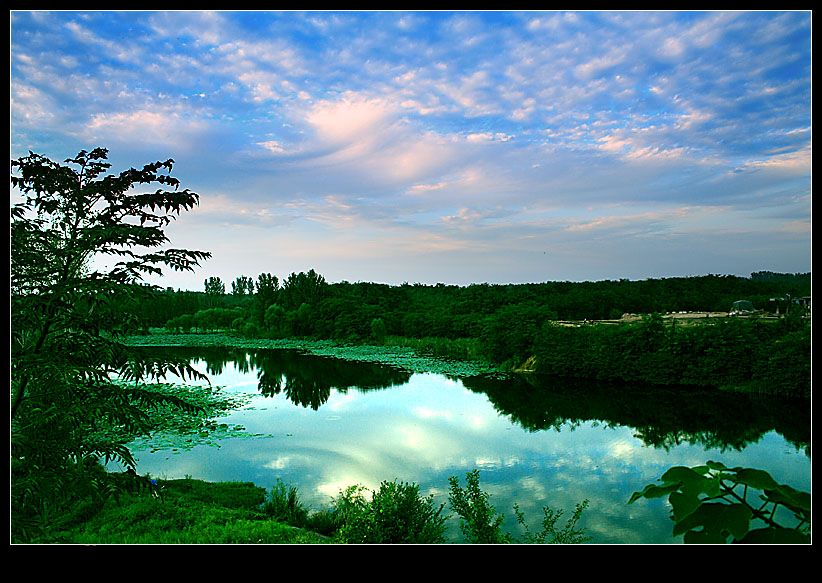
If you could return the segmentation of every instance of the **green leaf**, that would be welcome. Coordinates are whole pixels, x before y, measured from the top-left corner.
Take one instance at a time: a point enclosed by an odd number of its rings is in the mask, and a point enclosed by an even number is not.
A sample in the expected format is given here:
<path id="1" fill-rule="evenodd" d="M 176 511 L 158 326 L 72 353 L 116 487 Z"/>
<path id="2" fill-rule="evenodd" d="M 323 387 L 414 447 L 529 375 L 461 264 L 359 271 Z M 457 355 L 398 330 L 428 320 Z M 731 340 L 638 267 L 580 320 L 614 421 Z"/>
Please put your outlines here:
<path id="1" fill-rule="evenodd" d="M 778 488 L 778 484 L 766 471 L 755 469 L 746 468 L 738 470 L 737 474 L 737 482 L 762 490 L 768 490 Z"/>
<path id="2" fill-rule="evenodd" d="M 694 494 L 675 491 L 670 494 L 669 501 L 672 507 L 672 511 L 675 522 L 679 522 L 692 513 L 702 504 L 701 500 Z"/>
<path id="3" fill-rule="evenodd" d="M 810 544 L 811 541 L 810 536 L 794 529 L 790 529 L 779 527 L 766 527 L 752 530 L 738 542 L 745 544 Z"/>
<path id="4" fill-rule="evenodd" d="M 679 522 L 675 524 L 673 531 L 674 537 L 701 527 L 706 533 L 721 534 L 728 531 L 737 541 L 746 535 L 750 527 L 750 521 L 753 515 L 749 508 L 741 504 L 703 503 L 699 508 Z"/>
<path id="5" fill-rule="evenodd" d="M 660 478 L 663 482 L 669 483 L 678 482 L 683 483 L 688 483 L 705 479 L 703 474 L 691 468 L 682 466 L 675 466 L 666 471 Z"/>
<path id="6" fill-rule="evenodd" d="M 640 498 L 646 498 L 650 499 L 663 497 L 679 489 L 679 483 L 675 484 L 671 484 L 663 486 L 652 484 L 647 485 L 641 492 L 634 492 L 629 501 L 628 504 L 632 503 Z"/>
<path id="7" fill-rule="evenodd" d="M 716 531 L 704 531 L 690 531 L 686 532 L 683 538 L 684 543 L 689 544 L 727 544 L 727 535 Z"/>
<path id="8" fill-rule="evenodd" d="M 743 468 L 740 467 L 728 468 L 723 462 L 712 461 L 708 461 L 706 465 L 712 470 L 722 471 L 726 471 L 735 472 Z"/>
<path id="9" fill-rule="evenodd" d="M 774 489 L 765 491 L 767 497 L 770 502 L 780 503 L 795 511 L 804 515 L 810 515 L 811 496 L 809 493 L 797 490 L 787 485 L 779 485 Z"/>

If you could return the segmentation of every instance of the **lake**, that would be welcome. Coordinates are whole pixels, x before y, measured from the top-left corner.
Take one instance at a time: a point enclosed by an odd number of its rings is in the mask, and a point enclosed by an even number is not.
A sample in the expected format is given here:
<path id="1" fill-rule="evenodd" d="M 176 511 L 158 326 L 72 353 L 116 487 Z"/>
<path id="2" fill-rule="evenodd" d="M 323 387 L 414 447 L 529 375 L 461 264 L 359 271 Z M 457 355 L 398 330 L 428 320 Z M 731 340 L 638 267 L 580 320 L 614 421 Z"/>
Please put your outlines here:
<path id="1" fill-rule="evenodd" d="M 266 349 L 176 348 L 228 395 L 243 395 L 245 404 L 217 421 L 246 428 L 235 437 L 183 449 L 135 449 L 139 473 L 166 479 L 189 477 L 210 481 L 250 481 L 269 490 L 279 480 L 297 487 L 302 504 L 314 509 L 324 508 L 343 488 L 357 483 L 376 490 L 382 481 L 397 480 L 419 484 L 421 493 L 447 505 L 449 477 L 458 476 L 464 488 L 466 472 L 480 469 L 480 485 L 515 536 L 520 535 L 512 505 L 517 502 L 533 532 L 539 531 L 543 505 L 564 510 L 561 525 L 582 499 L 590 500 L 579 524 L 595 544 L 681 543 L 682 537 L 674 538 L 666 499 L 644 500 L 626 505 L 632 493 L 657 480 L 671 465 L 694 466 L 710 460 L 766 470 L 778 481 L 810 493 L 810 403 L 687 388 L 672 389 L 528 376 L 497 378 L 489 376 L 458 377 L 407 371 L 393 366 L 308 355 L 296 350 Z M 451 541 L 462 542 L 457 515 L 448 520 Z"/>

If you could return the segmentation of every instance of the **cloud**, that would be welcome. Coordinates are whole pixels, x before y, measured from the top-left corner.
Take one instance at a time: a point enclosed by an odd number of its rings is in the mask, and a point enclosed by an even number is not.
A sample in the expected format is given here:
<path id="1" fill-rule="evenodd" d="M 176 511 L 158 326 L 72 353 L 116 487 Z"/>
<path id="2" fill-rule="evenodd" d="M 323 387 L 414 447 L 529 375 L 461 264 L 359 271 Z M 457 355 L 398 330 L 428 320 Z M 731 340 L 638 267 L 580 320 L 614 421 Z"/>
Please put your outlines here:
<path id="1" fill-rule="evenodd" d="M 83 132 L 84 138 L 90 143 L 110 144 L 115 145 L 133 143 L 139 143 L 144 146 L 161 146 L 168 151 L 189 152 L 202 137 L 210 132 L 210 125 L 204 120 L 195 116 L 190 112 L 179 108 L 159 107 L 151 110 L 139 110 L 123 112 L 100 113 L 92 116 Z"/>
<path id="2" fill-rule="evenodd" d="M 394 123 L 396 111 L 392 105 L 382 99 L 370 99 L 348 92 L 337 100 L 324 100 L 314 105 L 306 114 L 306 120 L 315 130 L 322 140 L 326 140 L 332 144 L 346 146 L 355 143 L 377 141 L 380 131 L 389 130 Z"/>
<path id="3" fill-rule="evenodd" d="M 231 228 L 252 232 L 261 246 L 297 245 L 301 236 L 318 243 L 308 246 L 319 262 L 325 249 L 338 258 L 350 247 L 355 280 L 373 273 L 368 253 L 382 257 L 380 267 L 389 270 L 391 252 L 410 258 L 415 247 L 430 265 L 437 252 L 443 263 L 436 273 L 475 278 L 482 268 L 469 265 L 480 257 L 505 277 L 533 278 L 532 267 L 510 258 L 520 252 L 541 259 L 546 248 L 567 273 L 594 273 L 611 259 L 630 272 L 644 253 L 687 252 L 686 240 L 705 250 L 717 239 L 729 246 L 734 233 L 746 244 L 756 236 L 783 256 L 794 272 L 810 216 L 812 145 L 810 12 L 788 11 L 391 12 L 34 12 L 12 11 L 10 53 L 10 139 L 13 158 L 32 150 L 63 157 L 101 144 L 128 165 L 145 156 L 174 157 L 184 183 L 202 195 L 197 219 L 182 224 L 212 230 L 212 241 L 231 241 Z"/>

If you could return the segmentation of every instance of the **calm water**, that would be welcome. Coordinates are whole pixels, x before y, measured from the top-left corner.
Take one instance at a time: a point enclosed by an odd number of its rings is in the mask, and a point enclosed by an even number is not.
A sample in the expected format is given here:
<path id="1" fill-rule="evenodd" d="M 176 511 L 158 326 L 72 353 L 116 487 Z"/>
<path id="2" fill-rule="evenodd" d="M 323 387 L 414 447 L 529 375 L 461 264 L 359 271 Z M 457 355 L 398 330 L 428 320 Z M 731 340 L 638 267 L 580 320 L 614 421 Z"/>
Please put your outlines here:
<path id="1" fill-rule="evenodd" d="M 376 490 L 382 481 L 395 479 L 419 484 L 421 492 L 447 504 L 448 478 L 457 475 L 464 487 L 466 472 L 479 468 L 481 489 L 491 494 L 491 504 L 507 517 L 511 532 L 519 535 L 511 506 L 518 502 L 533 530 L 539 530 L 542 506 L 564 509 L 566 518 L 583 498 L 591 501 L 580 522 L 594 543 L 674 543 L 666 500 L 647 500 L 625 505 L 633 492 L 654 481 L 671 465 L 699 465 L 709 460 L 764 469 L 779 481 L 810 492 L 810 402 L 784 404 L 768 399 L 685 390 L 646 390 L 620 385 L 527 378 L 497 380 L 480 377 L 460 379 L 434 374 L 412 374 L 386 366 L 310 356 L 287 350 L 185 349 L 185 354 L 225 392 L 254 395 L 243 408 L 220 420 L 270 437 L 222 440 L 219 447 L 204 445 L 185 451 L 136 451 L 139 473 L 170 479 L 188 476 L 209 481 L 249 481 L 268 489 L 279 479 L 298 488 L 301 501 L 310 508 L 324 508 L 341 489 L 357 483 Z M 453 541 L 462 542 L 456 515 L 449 520 Z"/>

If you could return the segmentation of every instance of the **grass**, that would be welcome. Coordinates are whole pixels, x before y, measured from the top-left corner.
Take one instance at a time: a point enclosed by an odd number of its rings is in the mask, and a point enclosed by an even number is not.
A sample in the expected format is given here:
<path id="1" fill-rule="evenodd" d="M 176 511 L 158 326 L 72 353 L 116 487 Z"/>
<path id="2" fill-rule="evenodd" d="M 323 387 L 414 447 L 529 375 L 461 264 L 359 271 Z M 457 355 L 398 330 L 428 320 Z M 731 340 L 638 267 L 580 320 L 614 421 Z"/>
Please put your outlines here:
<path id="1" fill-rule="evenodd" d="M 264 512 L 263 507 L 266 497 L 265 489 L 250 483 L 238 482 L 213 483 L 187 478 L 179 480 L 157 480 L 162 492 L 162 498 L 153 497 L 145 493 L 122 496 L 119 501 L 110 500 L 95 515 L 64 533 L 61 542 L 86 545 L 129 544 L 323 544 L 333 542 L 330 538 L 277 521 Z"/>

